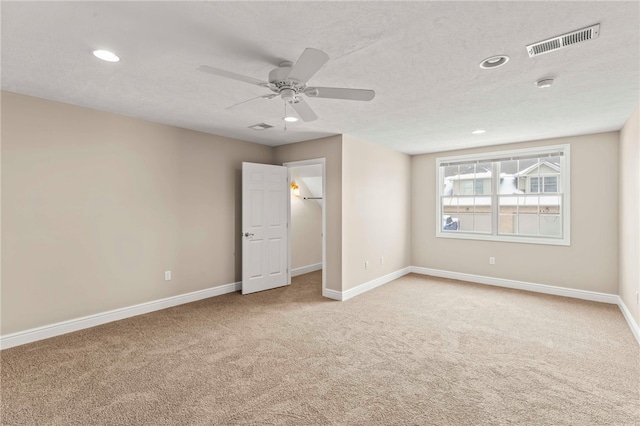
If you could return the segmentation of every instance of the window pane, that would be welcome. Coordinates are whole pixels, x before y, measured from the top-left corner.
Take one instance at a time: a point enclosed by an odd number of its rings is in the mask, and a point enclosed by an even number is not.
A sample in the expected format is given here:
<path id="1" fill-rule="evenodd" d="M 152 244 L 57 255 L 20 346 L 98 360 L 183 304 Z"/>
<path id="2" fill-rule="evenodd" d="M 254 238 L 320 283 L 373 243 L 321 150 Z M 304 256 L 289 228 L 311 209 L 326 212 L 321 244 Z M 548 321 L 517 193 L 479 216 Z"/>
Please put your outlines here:
<path id="1" fill-rule="evenodd" d="M 474 212 L 479 213 L 490 213 L 491 211 L 491 197 L 485 196 L 487 197 L 475 197 L 474 200 Z"/>
<path id="2" fill-rule="evenodd" d="M 538 235 L 538 214 L 520 214 L 518 217 L 518 234 L 523 235 Z"/>
<path id="3" fill-rule="evenodd" d="M 474 229 L 474 225 L 473 214 L 462 213 L 458 215 L 459 223 L 459 230 L 461 231 L 472 232 Z"/>
<path id="4" fill-rule="evenodd" d="M 559 214 L 561 206 L 561 197 L 559 196 L 544 195 L 539 197 L 539 207 L 540 213 L 545 214 Z"/>
<path id="5" fill-rule="evenodd" d="M 492 162 L 481 162 L 476 165 L 476 174 L 480 174 L 483 177 L 491 176 L 492 168 Z"/>
<path id="6" fill-rule="evenodd" d="M 529 158 L 531 159 L 526 159 L 518 160 L 518 172 L 523 172 L 530 168 L 538 163 L 539 163 L 539 159 L 535 158 Z"/>
<path id="7" fill-rule="evenodd" d="M 544 185 L 543 192 L 548 193 L 558 193 L 557 178 L 556 176 L 547 176 L 545 177 L 544 178 Z"/>
<path id="8" fill-rule="evenodd" d="M 473 180 L 465 179 L 467 180 L 463 180 L 459 181 L 459 185 L 458 186 L 459 190 L 458 194 L 463 195 L 473 195 Z M 455 194 L 455 189 L 454 192 Z"/>
<path id="9" fill-rule="evenodd" d="M 517 223 L 518 201 L 520 197 L 510 196 L 500 196 L 499 201 L 498 234 L 517 234 Z"/>
<path id="10" fill-rule="evenodd" d="M 504 160 L 499 162 L 499 170 L 501 174 L 514 175 L 519 171 L 518 166 L 519 163 L 518 160 Z"/>
<path id="11" fill-rule="evenodd" d="M 498 234 L 517 234 L 517 222 L 518 216 L 514 213 L 512 214 L 499 214 L 499 229 Z"/>
<path id="12" fill-rule="evenodd" d="M 457 231 L 459 228 L 459 219 L 460 218 L 449 215 L 443 215 L 443 231 Z"/>
<path id="13" fill-rule="evenodd" d="M 484 180 L 482 179 L 475 179 L 474 184 L 474 190 L 476 195 L 481 195 L 485 193 L 484 190 Z M 490 179 L 489 182 L 490 184 Z"/>
<path id="14" fill-rule="evenodd" d="M 540 228 L 540 234 L 545 236 L 562 237 L 562 228 L 561 219 L 560 215 L 540 215 L 540 222 L 539 220 Z"/>
<path id="15" fill-rule="evenodd" d="M 499 190 L 499 194 L 515 194 L 525 192 L 519 188 L 519 181 L 517 173 L 518 171 L 518 160 L 510 160 L 508 161 L 503 161 L 499 162 L 500 183 Z"/>
<path id="16" fill-rule="evenodd" d="M 453 181 L 451 178 L 459 174 L 459 166 L 448 166 L 444 168 L 444 174 L 443 191 L 442 195 L 448 196 L 453 194 Z"/>
<path id="17" fill-rule="evenodd" d="M 475 214 L 474 217 L 474 231 L 477 232 L 487 233 L 491 233 L 491 214 Z"/>
<path id="18" fill-rule="evenodd" d="M 475 174 L 474 190 L 476 195 L 480 195 L 489 194 L 493 191 L 491 190 L 492 186 L 491 184 L 492 172 L 492 162 L 486 162 L 484 163 L 480 163 L 476 165 Z"/>
<path id="19" fill-rule="evenodd" d="M 539 193 L 539 184 L 538 186 L 539 178 L 537 177 L 531 177 L 530 180 L 530 188 L 529 192 L 532 193 Z"/>
<path id="20" fill-rule="evenodd" d="M 447 196 L 441 198 L 442 216 L 443 221 L 442 224 L 442 229 L 447 231 L 452 230 L 457 230 L 457 217 L 459 200 L 458 197 L 445 197 Z M 456 224 L 452 224 L 455 220 Z"/>
<path id="21" fill-rule="evenodd" d="M 475 197 L 474 202 L 475 206 L 474 211 L 476 213 L 474 219 L 474 231 L 477 232 L 487 233 L 491 233 L 491 220 L 492 206 L 491 204 L 492 200 L 490 196 L 486 196 L 482 197 Z"/>

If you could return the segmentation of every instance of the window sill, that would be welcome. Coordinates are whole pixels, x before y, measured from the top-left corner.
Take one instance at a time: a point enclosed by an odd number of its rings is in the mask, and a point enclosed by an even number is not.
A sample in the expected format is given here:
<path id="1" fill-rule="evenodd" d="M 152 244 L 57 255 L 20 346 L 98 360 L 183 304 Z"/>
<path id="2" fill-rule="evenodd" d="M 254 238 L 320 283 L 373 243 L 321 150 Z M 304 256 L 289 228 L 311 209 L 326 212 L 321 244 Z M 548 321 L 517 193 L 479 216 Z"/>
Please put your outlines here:
<path id="1" fill-rule="evenodd" d="M 438 231 L 435 238 L 458 239 L 471 240 L 490 241 L 499 242 L 518 243 L 531 244 L 548 245 L 567 246 L 571 245 L 569 238 L 546 238 L 536 237 L 514 236 L 495 235 L 485 234 L 475 234 L 458 231 L 450 232 L 444 232 Z"/>

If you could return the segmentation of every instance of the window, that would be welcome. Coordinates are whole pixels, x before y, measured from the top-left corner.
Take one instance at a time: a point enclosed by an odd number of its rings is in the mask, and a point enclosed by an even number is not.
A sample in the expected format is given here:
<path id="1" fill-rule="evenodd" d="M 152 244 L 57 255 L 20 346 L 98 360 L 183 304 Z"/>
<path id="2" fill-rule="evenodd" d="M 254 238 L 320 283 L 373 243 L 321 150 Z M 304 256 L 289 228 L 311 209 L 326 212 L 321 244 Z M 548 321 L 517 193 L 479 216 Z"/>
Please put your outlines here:
<path id="1" fill-rule="evenodd" d="M 539 193 L 539 181 L 537 177 L 532 177 L 530 183 L 530 192 L 533 193 Z"/>
<path id="2" fill-rule="evenodd" d="M 543 191 L 541 192 L 548 193 L 554 193 L 558 192 L 557 189 L 557 176 L 548 176 L 544 177 L 531 177 L 530 190 L 531 193 L 540 193 L 540 186 L 542 186 Z M 542 181 L 542 185 L 538 184 Z"/>
<path id="3" fill-rule="evenodd" d="M 470 179 L 465 181 L 461 181 L 460 184 L 460 193 L 466 195 L 472 195 L 473 193 L 473 183 Z"/>
<path id="4" fill-rule="evenodd" d="M 555 176 L 548 176 L 543 178 L 543 192 L 546 193 L 554 193 L 558 192 L 557 187 L 557 177 Z"/>
<path id="5" fill-rule="evenodd" d="M 437 227 L 436 237 L 478 239 L 564 245 L 569 245 L 569 145 L 562 145 L 519 150 L 441 158 L 436 159 L 438 172 Z"/>

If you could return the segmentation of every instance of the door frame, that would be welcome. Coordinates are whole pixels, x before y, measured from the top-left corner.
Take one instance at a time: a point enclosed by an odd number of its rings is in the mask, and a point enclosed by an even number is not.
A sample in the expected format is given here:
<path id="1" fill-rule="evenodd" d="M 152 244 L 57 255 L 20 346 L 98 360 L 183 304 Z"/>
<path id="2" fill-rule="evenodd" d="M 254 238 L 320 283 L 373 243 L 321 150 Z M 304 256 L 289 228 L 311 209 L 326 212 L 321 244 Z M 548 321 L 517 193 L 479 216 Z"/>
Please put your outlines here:
<path id="1" fill-rule="evenodd" d="M 326 286 L 326 213 L 327 209 L 326 188 L 326 158 L 317 158 L 315 159 L 287 162 L 283 163 L 282 165 L 288 168 L 288 182 L 291 183 L 291 168 L 313 165 L 322 165 L 322 251 L 322 293 L 324 297 Z M 288 283 L 291 284 L 291 274 L 292 270 L 291 263 L 291 237 L 292 233 L 291 224 L 291 195 L 287 199 L 288 221 L 289 226 L 288 239 Z"/>

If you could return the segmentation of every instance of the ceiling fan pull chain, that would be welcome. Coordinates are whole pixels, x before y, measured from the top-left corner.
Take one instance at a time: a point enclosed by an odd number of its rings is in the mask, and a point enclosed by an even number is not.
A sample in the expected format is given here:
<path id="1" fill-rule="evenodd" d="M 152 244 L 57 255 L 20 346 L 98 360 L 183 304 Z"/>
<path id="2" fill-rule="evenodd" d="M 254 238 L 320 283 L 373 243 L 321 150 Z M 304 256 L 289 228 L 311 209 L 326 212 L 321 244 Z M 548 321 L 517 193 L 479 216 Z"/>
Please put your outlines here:
<path id="1" fill-rule="evenodd" d="M 284 102 L 284 116 L 286 119 L 287 115 L 287 102 Z M 287 131 L 287 122 L 286 120 L 282 120 L 284 121 L 284 131 Z"/>

